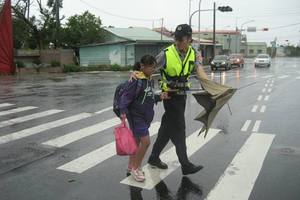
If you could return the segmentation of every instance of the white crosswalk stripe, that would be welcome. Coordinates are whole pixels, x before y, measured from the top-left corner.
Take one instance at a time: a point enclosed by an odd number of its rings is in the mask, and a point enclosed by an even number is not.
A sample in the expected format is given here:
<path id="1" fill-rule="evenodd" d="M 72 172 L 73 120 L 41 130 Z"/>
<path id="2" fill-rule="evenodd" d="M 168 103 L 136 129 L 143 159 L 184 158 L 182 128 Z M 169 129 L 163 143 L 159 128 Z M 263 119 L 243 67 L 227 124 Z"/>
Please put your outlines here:
<path id="1" fill-rule="evenodd" d="M 160 158 L 169 165 L 168 169 L 163 170 L 155 169 L 151 168 L 148 164 L 143 167 L 143 171 L 145 172 L 146 179 L 143 183 L 135 181 L 131 176 L 128 177 L 121 181 L 122 184 L 130 185 L 131 186 L 138 187 L 150 190 L 162 180 L 163 180 L 169 175 L 177 169 L 180 165 L 177 159 L 176 151 L 174 146 L 168 150 L 162 154 L 161 154 Z M 186 141 L 187 149 L 187 153 L 189 157 L 191 156 L 207 143 L 213 138 L 215 137 L 220 130 L 216 129 L 210 129 L 208 133 L 206 138 L 200 137 L 198 136 L 199 132 L 199 130 L 187 137 Z"/>
<path id="2" fill-rule="evenodd" d="M 44 124 L 29 128 L 16 132 L 6 135 L 0 137 L 0 144 L 2 144 L 10 142 L 23 138 L 40 133 L 47 130 L 58 127 L 74 122 L 93 116 L 93 114 L 87 113 L 81 113 L 76 115 L 58 120 L 50 122 Z"/>
<path id="3" fill-rule="evenodd" d="M 20 112 L 30 110 L 35 109 L 38 107 L 31 106 L 27 106 L 25 107 L 21 107 L 9 110 L 3 111 L 0 112 L 0 116 L 9 115 L 7 114 L 12 114 Z"/>
<path id="4" fill-rule="evenodd" d="M 269 134 L 265 134 L 253 133 L 248 139 L 242 147 L 237 153 L 232 161 L 228 166 L 224 173 L 220 178 L 215 186 L 210 192 L 207 197 L 206 200 L 234 199 L 239 200 L 247 200 L 254 186 L 256 180 L 259 174 L 263 164 L 265 158 L 274 139 L 275 135 Z"/>
<path id="5" fill-rule="evenodd" d="M 116 117 L 116 118 L 111 119 L 85 128 L 75 131 L 57 138 L 47 141 L 41 144 L 57 147 L 62 147 L 69 144 L 84 138 L 100 132 L 107 129 L 117 125 L 119 122 L 120 124 L 120 119 Z"/>
<path id="6" fill-rule="evenodd" d="M 19 123 L 25 122 L 31 120 L 43 117 L 55 114 L 61 112 L 63 112 L 63 110 L 47 110 L 49 111 L 45 111 L 43 112 L 37 113 L 30 115 L 16 118 L 0 122 L 0 128 L 13 125 Z"/>
<path id="7" fill-rule="evenodd" d="M 2 103 L 1 105 L 0 103 L 0 108 L 6 107 L 14 105 L 15 104 L 6 103 Z"/>
<path id="8" fill-rule="evenodd" d="M 265 76 L 260 77 L 262 78 L 270 78 L 274 76 L 272 75 L 267 75 Z"/>
<path id="9" fill-rule="evenodd" d="M 57 168 L 57 169 L 70 172 L 77 173 L 82 173 L 87 170 L 97 165 L 111 157 L 115 155 L 116 155 L 115 146 L 115 142 L 112 142 L 95 150 L 78 158 L 63 165 Z M 157 134 L 160 125 L 161 124 L 157 122 L 152 124 L 149 131 L 150 131 L 150 136 Z"/>
<path id="10" fill-rule="evenodd" d="M 284 76 L 280 76 L 277 78 L 282 79 L 289 77 L 289 75 L 282 75 Z"/>

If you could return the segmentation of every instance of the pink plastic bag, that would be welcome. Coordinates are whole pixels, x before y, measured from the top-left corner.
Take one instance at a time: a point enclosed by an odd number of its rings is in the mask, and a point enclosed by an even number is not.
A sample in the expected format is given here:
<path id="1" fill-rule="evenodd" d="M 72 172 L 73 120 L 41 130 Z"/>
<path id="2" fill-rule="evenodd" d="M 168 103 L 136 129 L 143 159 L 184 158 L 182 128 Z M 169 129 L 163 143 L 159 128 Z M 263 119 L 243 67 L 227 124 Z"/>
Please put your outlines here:
<path id="1" fill-rule="evenodd" d="M 115 127 L 114 131 L 116 143 L 116 147 L 117 155 L 133 155 L 136 153 L 137 149 L 137 145 L 132 133 L 132 131 L 127 127 L 125 119 L 126 118 L 122 119 L 122 123 L 117 127 Z"/>

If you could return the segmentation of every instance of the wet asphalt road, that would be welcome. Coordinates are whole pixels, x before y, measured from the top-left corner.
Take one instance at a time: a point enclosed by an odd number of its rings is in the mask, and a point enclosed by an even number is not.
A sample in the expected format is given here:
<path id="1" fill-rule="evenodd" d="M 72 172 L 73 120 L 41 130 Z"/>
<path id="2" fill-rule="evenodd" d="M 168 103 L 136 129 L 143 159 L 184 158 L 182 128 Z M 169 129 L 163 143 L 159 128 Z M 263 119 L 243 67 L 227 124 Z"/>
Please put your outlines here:
<path id="1" fill-rule="evenodd" d="M 244 68 L 236 68 L 226 72 L 208 73 L 211 78 L 236 88 L 241 88 L 229 102 L 233 114 L 230 115 L 227 105 L 222 109 L 211 127 L 220 132 L 190 157 L 192 162 L 204 165 L 204 169 L 193 175 L 183 177 L 178 167 L 151 190 L 119 184 L 126 177 L 127 157 L 111 156 L 80 173 L 57 169 L 65 164 L 107 145 L 114 141 L 112 120 L 100 132 L 84 129 L 115 117 L 111 110 L 102 110 L 111 107 L 114 89 L 119 82 L 127 79 L 129 73 L 113 73 L 109 72 L 60 75 L 28 75 L 13 77 L 0 77 L 0 200 L 51 200 L 55 199 L 78 200 L 101 200 L 111 199 L 115 200 L 136 199 L 214 199 L 211 191 L 223 192 L 222 199 L 281 200 L 296 200 L 300 199 L 300 97 L 299 93 L 300 81 L 300 58 L 275 58 L 270 68 L 255 68 L 250 58 Z M 186 112 L 187 136 L 201 128 L 201 124 L 192 119 L 202 110 L 189 94 Z M 42 144 L 59 137 L 76 131 L 82 133 L 81 137 L 68 144 L 58 147 Z M 250 157 L 242 150 L 249 139 L 259 134 L 267 138 L 273 137 L 269 146 L 255 141 L 249 146 L 254 149 Z M 158 104 L 154 122 L 159 122 L 163 112 L 162 106 Z M 40 117 L 36 114 L 54 109 L 58 112 Z M 67 123 L 57 120 L 79 116 Z M 29 106 L 35 106 L 22 111 L 14 110 Z M 93 160 L 99 159 L 99 155 L 89 158 Z M 236 197 L 246 193 L 250 193 L 242 198 Z M 265 156 L 259 149 L 265 148 Z M 263 166 L 252 167 L 261 162 Z M 165 151 L 173 146 L 169 143 Z M 194 87 L 199 85 L 194 79 Z M 222 191 L 218 190 L 218 186 L 223 187 Z M 252 184 L 246 184 L 248 178 Z M 152 136 L 152 144 L 156 137 Z M 60 122 L 62 126 L 55 126 Z M 30 119 L 26 116 L 35 116 Z M 243 159 L 250 162 L 241 162 Z M 226 178 L 231 181 L 225 182 Z"/>

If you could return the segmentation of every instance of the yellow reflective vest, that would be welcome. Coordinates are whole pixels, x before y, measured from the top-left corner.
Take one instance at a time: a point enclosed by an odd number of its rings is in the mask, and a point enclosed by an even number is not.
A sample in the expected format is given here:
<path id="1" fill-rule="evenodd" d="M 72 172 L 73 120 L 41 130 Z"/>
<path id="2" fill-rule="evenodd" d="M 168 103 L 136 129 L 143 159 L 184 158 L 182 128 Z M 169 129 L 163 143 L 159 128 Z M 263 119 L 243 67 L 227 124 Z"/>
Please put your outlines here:
<path id="1" fill-rule="evenodd" d="M 185 84 L 186 88 L 190 88 L 192 84 L 188 83 L 190 75 L 193 71 L 195 66 L 196 54 L 195 50 L 190 46 L 187 52 L 185 59 L 182 61 L 177 51 L 175 44 L 173 44 L 165 49 L 165 66 L 161 69 L 161 73 L 162 79 L 160 82 L 161 87 L 163 91 L 167 91 L 170 89 L 175 89 L 170 87 L 170 82 L 173 82 L 185 80 Z"/>

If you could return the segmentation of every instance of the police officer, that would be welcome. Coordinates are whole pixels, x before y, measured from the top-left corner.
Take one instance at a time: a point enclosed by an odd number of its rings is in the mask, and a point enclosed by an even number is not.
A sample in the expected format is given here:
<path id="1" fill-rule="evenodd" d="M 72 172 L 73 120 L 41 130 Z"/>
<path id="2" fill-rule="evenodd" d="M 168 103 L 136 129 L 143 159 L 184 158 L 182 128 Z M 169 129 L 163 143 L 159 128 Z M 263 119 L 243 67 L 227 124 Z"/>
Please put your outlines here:
<path id="1" fill-rule="evenodd" d="M 192 39 L 192 30 L 190 26 L 186 24 L 177 25 L 175 32 L 175 43 L 168 47 L 157 56 L 157 63 L 160 68 L 161 74 L 161 79 L 160 83 L 162 90 L 170 95 L 171 98 L 163 101 L 165 112 L 162 118 L 161 124 L 156 141 L 155 142 L 150 156 L 148 162 L 151 166 L 163 169 L 167 169 L 168 165 L 160 160 L 159 155 L 170 140 L 175 146 L 177 155 L 181 166 L 182 172 L 184 175 L 196 173 L 204 167 L 200 165 L 195 165 L 190 162 L 188 158 L 186 149 L 185 116 L 184 116 L 186 104 L 186 99 L 187 97 L 186 92 L 190 87 L 189 76 L 196 68 L 198 77 L 206 79 L 208 78 L 201 65 L 200 58 L 198 57 L 196 52 L 191 45 Z"/>

